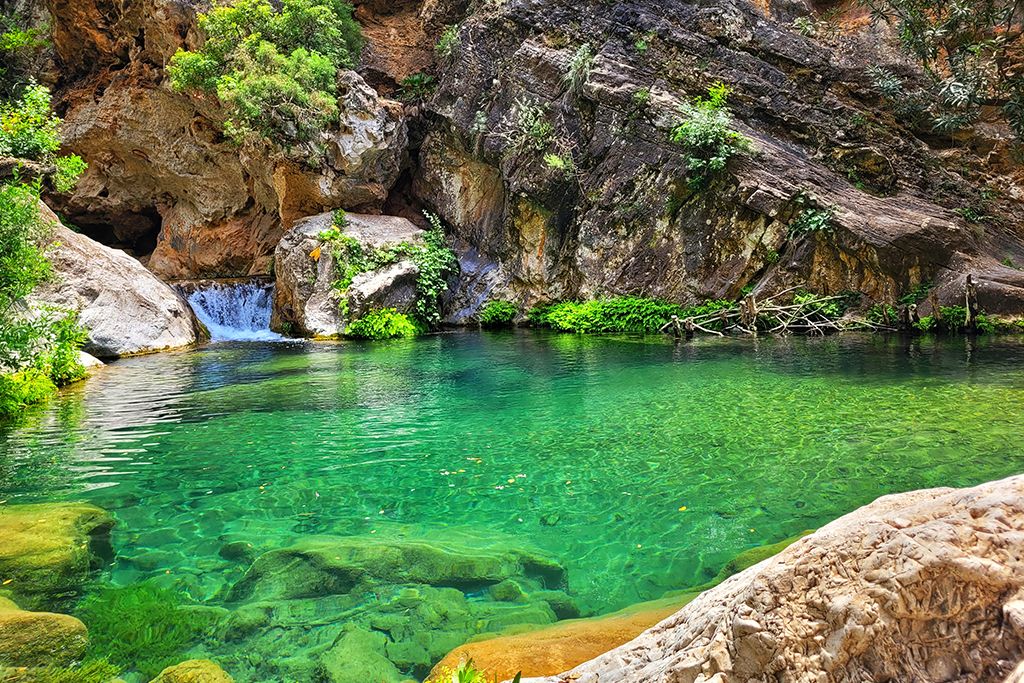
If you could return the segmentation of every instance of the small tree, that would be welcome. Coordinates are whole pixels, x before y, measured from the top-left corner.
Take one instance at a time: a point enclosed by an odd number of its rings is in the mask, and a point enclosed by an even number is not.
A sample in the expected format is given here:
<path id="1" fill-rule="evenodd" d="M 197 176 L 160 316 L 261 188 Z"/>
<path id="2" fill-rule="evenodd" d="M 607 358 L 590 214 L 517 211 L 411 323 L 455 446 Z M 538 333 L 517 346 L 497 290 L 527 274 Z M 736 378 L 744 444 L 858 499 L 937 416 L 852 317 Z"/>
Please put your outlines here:
<path id="1" fill-rule="evenodd" d="M 934 127 L 941 131 L 952 131 L 970 124 L 978 117 L 982 105 L 999 106 L 1017 136 L 1024 137 L 1024 4 L 1019 0 L 860 0 L 870 9 L 875 20 L 884 22 L 894 27 L 905 50 L 921 64 L 927 78 L 925 108 Z M 880 89 L 895 100 L 903 90 L 901 82 L 893 86 L 891 73 L 875 69 L 872 75 Z"/>
<path id="2" fill-rule="evenodd" d="M 673 128 L 670 135 L 671 141 L 685 147 L 687 155 L 687 166 L 689 173 L 688 184 L 692 190 L 701 189 L 716 175 L 725 169 L 729 159 L 738 154 L 748 153 L 753 149 L 752 140 L 732 129 L 733 120 L 726 104 L 731 89 L 721 83 L 716 83 L 709 88 L 707 97 L 697 97 L 691 102 L 684 103 L 681 108 L 681 119 Z"/>

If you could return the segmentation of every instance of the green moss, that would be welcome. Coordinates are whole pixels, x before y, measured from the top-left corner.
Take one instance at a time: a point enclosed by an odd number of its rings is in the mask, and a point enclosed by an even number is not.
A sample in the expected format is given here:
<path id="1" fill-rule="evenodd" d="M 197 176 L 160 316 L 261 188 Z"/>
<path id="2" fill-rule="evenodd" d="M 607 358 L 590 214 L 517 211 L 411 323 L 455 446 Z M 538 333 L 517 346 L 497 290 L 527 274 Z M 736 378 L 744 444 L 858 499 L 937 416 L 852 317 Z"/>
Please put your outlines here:
<path id="1" fill-rule="evenodd" d="M 781 552 L 790 545 L 813 532 L 813 530 L 807 530 L 797 535 L 785 539 L 776 543 L 752 548 L 742 552 L 725 564 L 714 579 L 714 583 L 719 583 L 731 576 L 757 564 L 762 561 Z"/>
<path id="2" fill-rule="evenodd" d="M 88 627 L 90 638 L 88 658 L 105 658 L 113 665 L 139 672 L 148 679 L 156 676 L 165 668 L 185 659 L 184 653 L 208 631 L 211 625 L 207 619 L 182 608 L 185 603 L 181 595 L 174 591 L 145 582 L 125 587 L 109 587 L 93 593 L 79 604 L 75 614 Z"/>

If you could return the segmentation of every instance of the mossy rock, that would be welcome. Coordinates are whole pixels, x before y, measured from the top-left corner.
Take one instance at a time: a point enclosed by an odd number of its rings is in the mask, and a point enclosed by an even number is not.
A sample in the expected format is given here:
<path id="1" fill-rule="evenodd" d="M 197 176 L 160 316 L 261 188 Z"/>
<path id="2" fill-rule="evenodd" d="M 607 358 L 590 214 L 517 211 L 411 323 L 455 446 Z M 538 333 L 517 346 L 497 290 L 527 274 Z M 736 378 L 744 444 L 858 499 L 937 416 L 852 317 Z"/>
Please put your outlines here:
<path id="1" fill-rule="evenodd" d="M 67 666 L 79 660 L 84 656 L 88 642 L 87 628 L 80 620 L 68 615 L 44 612 L 32 612 L 19 609 L 12 601 L 0 598 L 0 667 L 34 667 Z"/>
<path id="2" fill-rule="evenodd" d="M 109 534 L 115 520 L 106 512 L 95 506 L 82 503 L 56 503 L 7 506 L 0 509 L 0 581 L 20 605 L 28 609 L 38 609 L 52 606 L 62 600 L 77 595 L 82 584 L 88 580 L 91 571 L 98 568 L 113 557 Z"/>
<path id="3" fill-rule="evenodd" d="M 552 559 L 513 548 L 493 547 L 475 547 L 454 542 L 374 537 L 310 537 L 288 548 L 271 551 L 260 556 L 230 592 L 229 600 L 276 600 L 346 594 L 360 587 L 382 584 L 422 584 L 432 586 L 457 588 L 465 592 L 478 591 L 514 577 L 529 578 L 550 589 L 564 588 L 566 581 L 565 569 Z"/>
<path id="4" fill-rule="evenodd" d="M 165 669 L 154 679 L 149 683 L 233 683 L 233 678 L 212 661 L 204 659 L 189 660 Z"/>
<path id="5" fill-rule="evenodd" d="M 773 544 L 755 547 L 742 552 L 725 564 L 716 576 L 711 585 L 719 584 L 731 576 L 757 564 L 762 561 L 781 552 L 790 545 L 813 532 L 813 530 L 806 530 L 797 535 L 788 538 Z"/>
<path id="6" fill-rule="evenodd" d="M 406 679 L 385 655 L 386 637 L 382 634 L 358 628 L 347 628 L 321 658 L 320 663 L 322 680 L 332 683 L 399 683 Z"/>

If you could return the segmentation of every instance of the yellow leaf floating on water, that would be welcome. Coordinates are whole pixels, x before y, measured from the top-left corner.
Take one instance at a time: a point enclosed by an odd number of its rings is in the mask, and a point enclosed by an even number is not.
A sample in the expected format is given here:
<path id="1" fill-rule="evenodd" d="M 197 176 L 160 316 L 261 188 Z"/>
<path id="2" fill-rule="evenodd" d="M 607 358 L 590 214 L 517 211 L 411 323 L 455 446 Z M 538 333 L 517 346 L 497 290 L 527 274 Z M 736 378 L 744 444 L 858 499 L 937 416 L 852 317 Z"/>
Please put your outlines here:
<path id="1" fill-rule="evenodd" d="M 4 581 L 0 585 L 8 585 L 13 582 L 13 579 L 7 579 Z"/>
<path id="2" fill-rule="evenodd" d="M 321 247 L 317 246 L 314 250 L 310 252 L 309 256 L 314 260 L 318 261 L 321 255 Z"/>
<path id="3" fill-rule="evenodd" d="M 687 510 L 688 509 L 687 506 L 682 506 L 678 508 L 678 511 L 682 512 Z"/>

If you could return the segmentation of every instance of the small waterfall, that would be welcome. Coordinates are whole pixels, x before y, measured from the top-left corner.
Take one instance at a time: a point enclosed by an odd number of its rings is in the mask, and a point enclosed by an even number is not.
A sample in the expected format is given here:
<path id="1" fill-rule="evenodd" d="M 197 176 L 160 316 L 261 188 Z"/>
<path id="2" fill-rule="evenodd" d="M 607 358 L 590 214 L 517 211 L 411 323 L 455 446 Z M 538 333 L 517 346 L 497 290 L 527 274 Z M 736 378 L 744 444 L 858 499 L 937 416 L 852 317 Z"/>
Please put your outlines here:
<path id="1" fill-rule="evenodd" d="M 273 298 L 273 284 L 255 281 L 242 282 L 219 282 L 201 283 L 186 296 L 197 317 L 209 330 L 212 341 L 277 341 L 285 338 L 270 330 L 271 309 Z"/>

